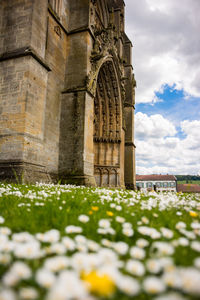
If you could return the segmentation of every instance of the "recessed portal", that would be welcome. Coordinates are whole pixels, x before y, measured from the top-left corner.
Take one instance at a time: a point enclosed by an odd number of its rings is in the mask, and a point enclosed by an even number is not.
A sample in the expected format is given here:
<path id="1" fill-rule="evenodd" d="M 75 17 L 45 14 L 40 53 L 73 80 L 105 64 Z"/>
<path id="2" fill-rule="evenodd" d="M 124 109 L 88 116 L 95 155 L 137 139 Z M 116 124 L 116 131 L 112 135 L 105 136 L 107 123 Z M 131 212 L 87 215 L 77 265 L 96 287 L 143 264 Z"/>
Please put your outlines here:
<path id="1" fill-rule="evenodd" d="M 94 103 L 94 170 L 96 182 L 98 186 L 113 186 L 115 187 L 119 185 L 120 159 L 121 130 L 121 111 L 120 98 L 117 80 L 115 71 L 112 62 L 108 61 L 109 62 L 104 63 L 99 72 L 97 83 L 97 88 L 96 95 Z"/>

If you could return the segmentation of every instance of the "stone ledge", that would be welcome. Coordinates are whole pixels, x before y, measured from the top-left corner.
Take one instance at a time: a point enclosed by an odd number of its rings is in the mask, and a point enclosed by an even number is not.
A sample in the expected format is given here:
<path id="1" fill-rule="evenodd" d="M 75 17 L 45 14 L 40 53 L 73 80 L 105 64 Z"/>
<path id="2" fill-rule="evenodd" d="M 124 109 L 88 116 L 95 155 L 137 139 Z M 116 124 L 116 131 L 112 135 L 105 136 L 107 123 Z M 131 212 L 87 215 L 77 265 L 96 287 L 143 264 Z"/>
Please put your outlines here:
<path id="1" fill-rule="evenodd" d="M 124 107 L 127 108 L 125 107 L 130 107 L 135 109 L 135 105 L 131 103 L 127 102 L 124 102 Z"/>
<path id="2" fill-rule="evenodd" d="M 22 57 L 31 56 L 41 65 L 48 71 L 51 71 L 50 67 L 47 64 L 42 57 L 41 57 L 37 54 L 35 50 L 28 46 L 28 47 L 19 48 L 15 50 L 1 54 L 0 57 L 0 62 L 5 61 L 11 59 L 19 58 Z"/>
<path id="3" fill-rule="evenodd" d="M 111 169 L 120 169 L 120 165 L 118 164 L 116 165 L 94 165 L 94 168 L 99 169 L 103 168 L 106 169 L 104 168 Z"/>
<path id="4" fill-rule="evenodd" d="M 94 98 L 94 95 L 87 89 L 88 88 L 84 86 L 82 87 L 70 88 L 63 91 L 62 90 L 62 94 L 66 94 L 75 93 L 84 92 L 89 94 L 90 96 L 90 97 Z"/>
<path id="5" fill-rule="evenodd" d="M 125 142 L 125 146 L 129 147 L 133 147 L 136 148 L 135 144 L 132 142 Z"/>
<path id="6" fill-rule="evenodd" d="M 11 132 L 13 133 L 0 134 L 0 139 L 6 138 L 7 137 L 11 137 L 22 136 L 28 138 L 29 138 L 38 142 L 42 143 L 43 141 L 43 139 L 41 138 L 36 137 L 31 134 L 20 132 Z"/>

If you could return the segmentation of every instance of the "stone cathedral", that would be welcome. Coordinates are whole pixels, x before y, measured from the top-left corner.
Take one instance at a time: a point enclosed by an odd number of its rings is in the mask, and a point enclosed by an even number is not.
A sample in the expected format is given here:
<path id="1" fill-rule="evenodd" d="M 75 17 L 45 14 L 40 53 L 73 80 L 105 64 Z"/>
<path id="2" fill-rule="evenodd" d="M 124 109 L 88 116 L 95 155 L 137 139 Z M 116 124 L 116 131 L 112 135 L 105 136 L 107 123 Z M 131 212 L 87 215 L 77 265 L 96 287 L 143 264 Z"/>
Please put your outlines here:
<path id="1" fill-rule="evenodd" d="M 0 0 L 0 180 L 14 181 L 17 177 L 24 182 L 53 182 L 58 181 L 95 186 L 126 187 L 135 188 L 134 111 L 135 95 L 134 90 L 136 84 L 132 70 L 131 53 L 132 45 L 124 31 L 124 0 Z"/>

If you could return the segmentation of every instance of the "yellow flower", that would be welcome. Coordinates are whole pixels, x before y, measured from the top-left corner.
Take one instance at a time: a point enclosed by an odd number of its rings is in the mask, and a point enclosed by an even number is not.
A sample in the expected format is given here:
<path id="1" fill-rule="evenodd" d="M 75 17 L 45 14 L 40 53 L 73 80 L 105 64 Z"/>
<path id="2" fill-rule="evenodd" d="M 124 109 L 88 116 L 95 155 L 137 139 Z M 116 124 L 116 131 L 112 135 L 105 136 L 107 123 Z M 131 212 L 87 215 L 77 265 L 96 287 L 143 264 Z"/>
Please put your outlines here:
<path id="1" fill-rule="evenodd" d="M 100 208 L 96 206 L 92 206 L 91 209 L 94 211 L 98 211 L 99 209 Z"/>
<path id="2" fill-rule="evenodd" d="M 198 213 L 194 211 L 191 211 L 189 212 L 190 216 L 195 217 L 199 216 L 198 215 Z"/>
<path id="3" fill-rule="evenodd" d="M 99 296 L 105 296 L 105 297 L 109 296 L 113 294 L 115 290 L 115 285 L 112 279 L 106 274 L 99 274 L 95 271 L 92 271 L 88 273 L 83 272 L 82 276 L 81 277 L 87 284 L 88 282 L 88 287 L 91 293 L 93 293 Z"/>
<path id="4" fill-rule="evenodd" d="M 114 215 L 113 212 L 109 211 L 106 211 L 106 213 L 107 215 L 112 217 Z"/>
<path id="5" fill-rule="evenodd" d="M 93 213 L 94 212 L 90 210 L 89 213 L 89 215 L 92 215 Z"/>

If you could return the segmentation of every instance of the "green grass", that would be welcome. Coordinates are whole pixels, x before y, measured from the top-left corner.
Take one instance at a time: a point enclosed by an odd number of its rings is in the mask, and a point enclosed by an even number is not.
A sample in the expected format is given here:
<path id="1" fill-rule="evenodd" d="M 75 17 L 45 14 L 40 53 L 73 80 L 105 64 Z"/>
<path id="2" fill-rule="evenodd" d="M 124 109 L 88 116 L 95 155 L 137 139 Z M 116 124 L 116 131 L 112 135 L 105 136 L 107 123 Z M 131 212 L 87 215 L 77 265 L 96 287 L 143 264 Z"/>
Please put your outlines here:
<path id="1" fill-rule="evenodd" d="M 177 196 L 174 194 L 145 194 L 121 190 L 112 190 L 89 188 L 82 187 L 45 185 L 38 186 L 18 185 L 1 185 L 0 186 L 0 215 L 6 220 L 0 227 L 8 227 L 12 232 L 9 238 L 11 242 L 14 233 L 28 232 L 34 236 L 38 233 L 44 233 L 52 229 L 59 230 L 61 238 L 66 235 L 75 240 L 76 233 L 67 235 L 65 231 L 66 226 L 71 225 L 80 226 L 84 232 L 80 233 L 89 240 L 95 241 L 102 248 L 102 239 L 107 239 L 114 243 L 121 241 L 125 243 L 130 247 L 135 246 L 137 239 L 144 238 L 149 242 L 149 246 L 145 249 L 146 255 L 141 261 L 146 268 L 146 259 L 153 258 L 159 259 L 152 249 L 153 243 L 157 241 L 166 242 L 174 247 L 174 254 L 165 256 L 170 256 L 173 260 L 173 264 L 175 268 L 184 267 L 182 268 L 191 267 L 195 269 L 193 265 L 194 259 L 200 256 L 200 253 L 191 247 L 193 241 L 200 241 L 200 231 L 195 231 L 191 228 L 191 224 L 195 222 L 199 224 L 200 220 L 200 198 L 196 195 L 186 195 L 182 194 Z M 37 290 L 38 294 L 37 299 L 45 299 L 48 289 L 41 287 L 35 279 L 35 274 L 37 270 L 42 268 L 46 259 L 58 255 L 55 253 L 47 253 L 41 258 L 31 259 L 25 258 L 20 258 L 16 256 L 14 250 L 9 251 L 11 258 L 8 264 L 0 264 L 0 276 L 2 281 L 14 262 L 19 261 L 25 262 L 32 270 L 33 274 L 31 279 L 21 281 L 10 288 L 17 296 L 22 286 L 32 286 Z M 142 282 L 149 276 L 152 275 L 162 278 L 164 271 L 154 274 L 146 269 L 146 273 L 140 277 L 130 274 L 123 266 L 119 271 L 137 280 L 141 288 L 140 292 L 134 296 L 129 295 L 125 292 L 121 291 L 117 288 L 116 293 L 110 297 L 101 297 L 101 299 L 154 299 L 155 296 L 144 290 Z M 162 227 L 170 229 L 173 233 L 173 237 L 168 239 L 161 234 L 159 238 L 155 239 L 149 236 L 143 235 L 137 230 L 141 226 L 145 226 L 156 229 L 159 233 Z M 188 242 L 188 246 L 174 246 L 175 241 L 181 237 L 185 237 L 185 234 L 176 229 L 177 222 L 185 222 L 187 231 L 196 235 L 194 239 L 187 238 Z M 97 234 L 98 224 L 101 219 L 106 219 L 110 221 L 111 227 L 115 230 L 115 234 Z M 122 224 L 116 221 L 116 216 L 120 216 L 130 223 L 134 231 L 134 235 L 130 237 L 123 234 L 122 229 Z M 200 299 L 200 293 L 187 291 L 183 292 L 183 288 L 177 291 L 181 295 L 186 295 L 188 299 Z M 130 256 L 130 252 L 128 251 L 123 255 L 116 253 L 118 260 L 126 263 Z M 77 218 L 82 214 L 87 215 L 90 219 L 88 223 L 81 223 Z M 150 205 L 144 208 L 144 204 L 151 200 L 157 199 L 157 205 Z M 67 251 L 65 255 L 70 258 L 78 252 L 78 248 L 73 251 Z M 51 244 L 41 242 L 41 247 L 45 249 Z M 172 291 L 176 291 L 176 288 L 166 287 L 166 293 Z M 197 215 L 193 218 L 188 211 L 195 211 Z M 147 218 L 148 224 L 144 224 L 143 217 Z M 93 206 L 98 207 L 97 211 L 93 210 Z M 107 215 L 108 211 L 111 212 L 112 217 Z M 97 253 L 94 251 L 88 250 L 88 253 Z M 117 206 L 121 207 L 121 210 L 117 210 Z M 6 288 L 3 283 L 2 289 Z M 115 249 L 111 249 L 115 254 Z"/>
<path id="2" fill-rule="evenodd" d="M 179 181 L 178 179 L 177 183 L 180 184 L 196 184 L 200 185 L 200 180 L 189 180 L 185 181 L 187 180 Z"/>

